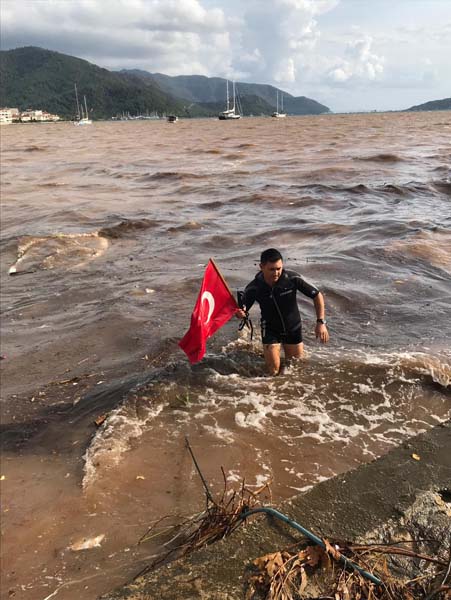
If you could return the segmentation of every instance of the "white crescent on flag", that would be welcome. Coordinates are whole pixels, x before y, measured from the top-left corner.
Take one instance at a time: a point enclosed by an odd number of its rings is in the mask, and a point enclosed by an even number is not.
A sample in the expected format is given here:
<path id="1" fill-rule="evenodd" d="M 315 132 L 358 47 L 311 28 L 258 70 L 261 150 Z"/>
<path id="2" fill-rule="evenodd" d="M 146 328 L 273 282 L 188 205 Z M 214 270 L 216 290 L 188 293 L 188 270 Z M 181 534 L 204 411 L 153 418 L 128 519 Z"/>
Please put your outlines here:
<path id="1" fill-rule="evenodd" d="M 213 296 L 210 291 L 206 291 L 202 293 L 201 300 L 202 304 L 205 299 L 208 303 L 209 307 L 207 319 L 206 319 L 205 323 L 206 325 L 209 321 L 214 310 L 215 306 L 215 301 Z"/>

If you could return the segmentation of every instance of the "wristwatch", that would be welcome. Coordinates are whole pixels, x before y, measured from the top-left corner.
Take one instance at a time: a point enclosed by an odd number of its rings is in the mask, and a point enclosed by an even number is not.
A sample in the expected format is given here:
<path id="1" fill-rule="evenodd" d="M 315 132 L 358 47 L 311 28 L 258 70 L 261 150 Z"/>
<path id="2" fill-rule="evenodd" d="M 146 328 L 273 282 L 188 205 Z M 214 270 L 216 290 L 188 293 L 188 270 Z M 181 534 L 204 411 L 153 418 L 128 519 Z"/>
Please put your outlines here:
<path id="1" fill-rule="evenodd" d="M 328 322 L 324 319 L 319 318 L 318 320 L 317 318 L 317 322 L 318 324 L 322 324 L 326 325 L 327 323 Z"/>

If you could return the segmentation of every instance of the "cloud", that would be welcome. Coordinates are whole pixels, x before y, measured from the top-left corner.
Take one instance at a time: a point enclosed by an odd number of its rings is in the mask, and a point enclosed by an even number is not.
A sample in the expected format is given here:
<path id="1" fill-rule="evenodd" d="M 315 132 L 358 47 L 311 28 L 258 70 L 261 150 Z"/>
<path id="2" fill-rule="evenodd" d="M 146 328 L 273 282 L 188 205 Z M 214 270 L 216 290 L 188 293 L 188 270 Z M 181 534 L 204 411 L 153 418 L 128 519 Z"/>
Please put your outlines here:
<path id="1" fill-rule="evenodd" d="M 371 36 L 368 35 L 348 42 L 345 51 L 345 56 L 337 61 L 336 65 L 330 69 L 328 76 L 331 81 L 337 83 L 343 83 L 351 81 L 356 82 L 372 82 L 379 78 L 384 73 L 384 57 L 379 56 L 371 52 L 371 48 L 373 41 Z"/>
<path id="2" fill-rule="evenodd" d="M 35 45 L 84 58 L 108 68 L 118 68 L 129 66 L 161 71 L 170 74 L 193 73 L 216 75 L 218 69 L 230 60 L 230 40 L 227 27 L 228 23 L 223 10 L 219 8 L 205 8 L 199 0 L 110 0 L 107 7 L 104 0 L 82 0 L 75 2 L 30 2 L 2 0 L 2 47 L 8 48 L 29 45 Z"/>
<path id="3" fill-rule="evenodd" d="M 233 38 L 232 44 L 236 50 L 232 66 L 235 72 L 245 77 L 253 77 L 261 80 L 282 83 L 295 82 L 304 54 L 314 48 L 319 37 L 317 16 L 330 10 L 338 4 L 339 0 L 252 0 L 246 3 L 239 34 Z M 251 63 L 248 57 L 252 57 Z"/>
<path id="4" fill-rule="evenodd" d="M 374 0 L 175 0 L 0 0 L 1 45 L 4 49 L 33 45 L 83 58 L 108 69 L 138 68 L 170 75 L 197 74 L 278 85 L 292 94 L 312 97 L 332 107 L 364 107 L 366 102 L 374 109 L 377 97 L 379 106 L 386 107 L 418 103 L 420 92 L 432 97 L 448 97 L 451 84 L 448 56 L 451 52 L 451 23 L 447 0 L 383 1 L 374 12 Z"/>

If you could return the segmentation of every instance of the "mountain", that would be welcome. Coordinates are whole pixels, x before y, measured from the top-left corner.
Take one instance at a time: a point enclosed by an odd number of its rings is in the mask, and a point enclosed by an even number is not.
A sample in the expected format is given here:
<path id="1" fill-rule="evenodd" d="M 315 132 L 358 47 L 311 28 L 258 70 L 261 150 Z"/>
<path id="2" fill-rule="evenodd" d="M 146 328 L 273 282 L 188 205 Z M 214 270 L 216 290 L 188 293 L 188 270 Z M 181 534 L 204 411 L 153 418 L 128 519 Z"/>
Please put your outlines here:
<path id="1" fill-rule="evenodd" d="M 149 112 L 172 112 L 182 115 L 186 113 L 184 103 L 161 90 L 156 84 L 143 86 L 139 77 L 127 76 L 101 68 L 84 60 L 56 52 L 34 47 L 26 47 L 0 52 L 0 76 L 2 84 L 0 102 L 2 106 L 17 107 L 23 110 L 29 107 L 46 110 L 71 119 L 76 111 L 74 84 L 77 84 L 80 99 L 86 94 L 90 116 L 96 119 L 107 118 L 123 112 L 129 112 L 133 115 Z M 193 113 L 197 116 L 209 113 L 197 106 Z"/>
<path id="2" fill-rule="evenodd" d="M 170 76 L 138 70 L 110 71 L 78 58 L 36 47 L 24 47 L 0 52 L 0 79 L 2 84 L 0 94 L 0 105 L 9 107 L 42 109 L 66 118 L 73 118 L 76 112 L 74 85 L 77 85 L 80 100 L 86 95 L 90 117 L 96 119 L 108 118 L 125 113 L 133 115 L 150 113 L 172 113 L 181 116 L 215 116 L 225 109 L 226 79 L 197 76 Z M 277 88 L 268 85 L 239 83 L 237 87 L 244 115 L 271 114 L 275 109 Z M 307 97 L 295 97 L 284 92 L 284 110 L 290 114 L 318 114 L 329 112 L 329 108 Z"/>
<path id="3" fill-rule="evenodd" d="M 159 73 L 151 73 L 140 70 L 123 70 L 122 73 L 129 73 L 139 78 L 144 82 L 156 82 L 161 89 L 174 96 L 205 106 L 217 105 L 219 110 L 224 110 L 224 106 L 226 94 L 226 80 L 222 78 L 193 75 L 189 76 L 169 76 Z M 276 109 L 277 97 L 277 91 L 282 92 L 282 90 L 270 85 L 237 82 L 237 91 L 243 106 L 243 113 L 248 114 L 270 114 Z M 297 115 L 329 113 L 330 108 L 304 96 L 295 97 L 290 94 L 283 92 L 284 109 L 287 113 Z"/>
<path id="4" fill-rule="evenodd" d="M 451 98 L 447 98 L 440 100 L 430 101 L 422 104 L 410 107 L 407 111 L 430 111 L 451 110 Z"/>

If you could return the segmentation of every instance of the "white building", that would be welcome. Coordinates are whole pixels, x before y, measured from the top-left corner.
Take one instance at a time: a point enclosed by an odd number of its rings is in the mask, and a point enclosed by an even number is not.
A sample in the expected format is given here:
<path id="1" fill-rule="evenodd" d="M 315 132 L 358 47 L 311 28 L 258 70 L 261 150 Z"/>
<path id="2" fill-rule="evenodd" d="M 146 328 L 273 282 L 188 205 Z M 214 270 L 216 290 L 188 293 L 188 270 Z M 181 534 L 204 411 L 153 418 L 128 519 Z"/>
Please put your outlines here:
<path id="1" fill-rule="evenodd" d="M 13 112 L 11 112 L 15 109 L 5 108 L 0 108 L 0 124 L 11 124 L 13 120 Z"/>
<path id="2" fill-rule="evenodd" d="M 24 122 L 55 122 L 60 120 L 60 117 L 57 115 L 49 113 L 44 110 L 39 110 L 29 109 L 20 113 L 19 121 Z"/>

